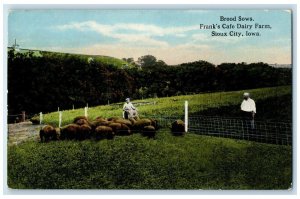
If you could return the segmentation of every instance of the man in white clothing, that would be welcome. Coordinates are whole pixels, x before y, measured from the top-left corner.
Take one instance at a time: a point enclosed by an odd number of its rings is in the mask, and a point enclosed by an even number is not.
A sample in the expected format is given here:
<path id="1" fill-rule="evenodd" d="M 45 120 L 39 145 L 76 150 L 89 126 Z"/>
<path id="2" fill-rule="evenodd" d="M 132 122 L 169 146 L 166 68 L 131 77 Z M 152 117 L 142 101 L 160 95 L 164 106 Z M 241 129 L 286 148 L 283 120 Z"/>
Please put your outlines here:
<path id="1" fill-rule="evenodd" d="M 126 101 L 124 105 L 123 106 L 123 117 L 126 119 L 133 117 L 136 113 L 136 109 L 130 101 L 130 98 L 126 98 Z"/>
<path id="2" fill-rule="evenodd" d="M 252 128 L 250 129 L 254 129 L 254 117 L 256 113 L 256 105 L 254 100 L 250 98 L 250 94 L 248 93 L 244 93 L 244 99 L 241 105 L 242 116 L 245 121 L 247 125 L 245 126 L 249 126 Z M 250 125 L 249 124 L 250 122 Z"/>

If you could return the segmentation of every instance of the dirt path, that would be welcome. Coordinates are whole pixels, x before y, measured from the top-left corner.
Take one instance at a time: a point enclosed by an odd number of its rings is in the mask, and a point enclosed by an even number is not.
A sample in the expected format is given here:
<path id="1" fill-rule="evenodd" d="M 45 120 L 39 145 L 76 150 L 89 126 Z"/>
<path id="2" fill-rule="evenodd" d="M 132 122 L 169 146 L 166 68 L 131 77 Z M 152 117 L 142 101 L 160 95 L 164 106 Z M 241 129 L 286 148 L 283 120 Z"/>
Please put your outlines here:
<path id="1" fill-rule="evenodd" d="M 23 122 L 19 123 L 13 124 L 8 124 L 8 145 L 16 145 L 25 141 L 25 140 L 34 139 L 38 140 L 39 136 L 39 132 L 40 128 L 44 125 L 32 125 L 32 123 L 30 122 Z"/>

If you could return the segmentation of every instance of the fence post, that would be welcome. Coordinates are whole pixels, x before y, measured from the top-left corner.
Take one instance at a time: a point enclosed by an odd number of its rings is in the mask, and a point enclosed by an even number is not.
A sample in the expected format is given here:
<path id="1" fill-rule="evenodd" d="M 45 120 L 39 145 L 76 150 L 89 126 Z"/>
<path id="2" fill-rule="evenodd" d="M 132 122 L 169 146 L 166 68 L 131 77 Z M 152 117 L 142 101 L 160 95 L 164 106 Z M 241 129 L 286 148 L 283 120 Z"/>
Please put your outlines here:
<path id="1" fill-rule="evenodd" d="M 58 113 L 60 110 L 58 106 L 58 108 Z"/>
<path id="2" fill-rule="evenodd" d="M 62 120 L 62 113 L 63 112 L 59 111 L 59 128 L 61 128 Z"/>
<path id="3" fill-rule="evenodd" d="M 188 132 L 188 101 L 185 101 L 185 132 Z"/>
<path id="4" fill-rule="evenodd" d="M 86 106 L 84 109 L 85 113 L 85 117 L 88 117 L 88 108 Z"/>
<path id="5" fill-rule="evenodd" d="M 73 107 L 72 111 L 73 109 L 74 111 L 74 104 L 73 104 L 72 108 Z"/>
<path id="6" fill-rule="evenodd" d="M 25 111 L 22 111 L 22 122 L 25 122 L 26 118 L 26 116 Z"/>
<path id="7" fill-rule="evenodd" d="M 41 111 L 40 113 L 40 124 L 42 124 L 43 119 L 43 115 Z"/>

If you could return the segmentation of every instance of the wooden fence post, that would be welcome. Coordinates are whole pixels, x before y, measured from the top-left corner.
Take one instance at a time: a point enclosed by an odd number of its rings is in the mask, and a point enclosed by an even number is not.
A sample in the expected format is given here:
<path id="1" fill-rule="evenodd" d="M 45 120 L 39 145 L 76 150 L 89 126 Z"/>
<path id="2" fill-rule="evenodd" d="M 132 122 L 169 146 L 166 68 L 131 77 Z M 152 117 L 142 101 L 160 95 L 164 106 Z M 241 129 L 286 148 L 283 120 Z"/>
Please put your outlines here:
<path id="1" fill-rule="evenodd" d="M 26 114 L 25 111 L 22 111 L 22 122 L 25 122 L 26 118 Z"/>
<path id="2" fill-rule="evenodd" d="M 84 108 L 85 114 L 84 112 L 86 118 L 87 116 L 88 118 L 88 108 L 86 107 Z"/>
<path id="3" fill-rule="evenodd" d="M 40 124 L 42 124 L 43 119 L 43 115 L 41 111 L 40 113 Z"/>
<path id="4" fill-rule="evenodd" d="M 59 128 L 61 128 L 62 120 L 62 113 L 63 112 L 59 111 Z"/>
<path id="5" fill-rule="evenodd" d="M 188 132 L 188 101 L 185 101 L 185 132 Z"/>

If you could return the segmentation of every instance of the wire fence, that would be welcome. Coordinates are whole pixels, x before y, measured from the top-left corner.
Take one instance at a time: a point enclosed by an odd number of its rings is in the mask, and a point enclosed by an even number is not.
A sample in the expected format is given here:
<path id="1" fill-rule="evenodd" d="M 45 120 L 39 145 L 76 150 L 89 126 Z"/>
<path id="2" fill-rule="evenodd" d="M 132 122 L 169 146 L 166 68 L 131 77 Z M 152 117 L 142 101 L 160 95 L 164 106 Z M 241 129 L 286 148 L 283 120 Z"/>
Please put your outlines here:
<path id="1" fill-rule="evenodd" d="M 140 115 L 140 117 L 145 118 L 149 118 L 156 119 L 158 121 L 158 125 L 161 127 L 165 128 L 166 127 L 170 127 L 171 129 L 171 126 L 174 121 L 179 119 L 184 120 L 184 116 L 180 117 L 176 116 L 172 116 L 158 115 Z"/>
<path id="2" fill-rule="evenodd" d="M 196 134 L 237 139 L 282 145 L 292 145 L 292 125 L 291 121 L 272 122 L 270 121 L 256 121 L 246 120 L 241 118 L 235 117 L 224 117 L 216 116 L 198 115 L 188 116 L 188 131 Z M 176 120 L 180 119 L 183 120 L 184 116 L 176 116 L 154 115 L 143 115 L 142 117 L 152 118 L 157 120 L 160 127 L 171 128 L 172 123 Z M 25 115 L 25 113 L 15 115 L 8 115 L 11 119 L 18 118 L 24 120 L 31 117 L 31 115 Z"/>
<path id="3" fill-rule="evenodd" d="M 7 118 L 10 120 L 20 120 L 20 122 L 23 118 L 22 119 L 23 115 L 21 114 L 10 115 L 12 114 L 8 115 L 7 114 Z M 37 114 L 27 114 L 27 112 L 24 118 L 26 120 L 27 120 L 33 117 L 39 115 Z"/>
<path id="4" fill-rule="evenodd" d="M 214 136 L 230 138 L 246 140 L 275 144 L 284 145 L 292 145 L 292 122 L 274 122 L 256 121 L 236 118 L 232 118 L 200 116 L 194 116 L 189 118 L 189 132 L 193 132 L 197 134 Z"/>
<path id="5" fill-rule="evenodd" d="M 188 121 L 188 131 L 196 134 L 228 138 L 260 142 L 281 145 L 292 145 L 292 123 L 287 121 L 281 122 L 256 121 L 246 120 L 238 117 L 234 118 L 230 118 L 213 116 L 204 116 L 198 115 L 196 116 L 189 116 Z M 149 117 L 156 119 L 161 127 L 171 127 L 172 122 L 178 119 L 183 119 L 183 117 L 169 116 L 157 116 L 146 115 Z"/>
<path id="6" fill-rule="evenodd" d="M 35 116 L 34 114 L 30 114 L 23 112 L 19 114 L 8 114 L 7 117 L 7 121 L 9 124 L 14 123 L 24 122 L 25 121 L 33 117 L 34 116 Z"/>

